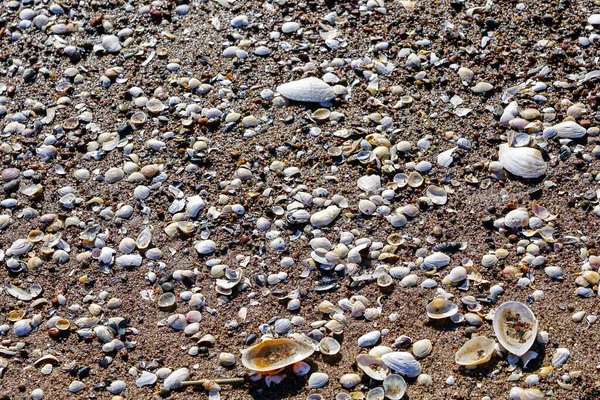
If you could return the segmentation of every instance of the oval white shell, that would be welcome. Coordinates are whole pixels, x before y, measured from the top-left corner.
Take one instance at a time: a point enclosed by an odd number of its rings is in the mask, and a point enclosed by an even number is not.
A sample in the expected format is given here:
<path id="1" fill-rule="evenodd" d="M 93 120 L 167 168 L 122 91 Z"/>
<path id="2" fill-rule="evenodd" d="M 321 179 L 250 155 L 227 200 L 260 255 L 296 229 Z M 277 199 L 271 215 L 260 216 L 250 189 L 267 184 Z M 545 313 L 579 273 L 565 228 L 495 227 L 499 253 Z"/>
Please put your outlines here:
<path id="1" fill-rule="evenodd" d="M 383 363 L 393 370 L 404 376 L 411 378 L 418 376 L 421 372 L 422 369 L 420 364 L 410 353 L 406 352 L 393 352 L 382 355 L 381 359 Z"/>
<path id="2" fill-rule="evenodd" d="M 538 328 L 538 321 L 532 311 L 523 303 L 511 301 L 503 303 L 496 311 L 494 315 L 493 324 L 494 331 L 497 338 L 501 345 L 509 352 L 518 356 L 521 356 L 526 353 L 535 341 Z M 529 325 L 520 337 L 514 336 L 514 327 L 515 321 Z"/>
<path id="3" fill-rule="evenodd" d="M 241 359 L 244 366 L 250 370 L 259 371 L 269 371 L 278 369 L 303 360 L 312 355 L 314 351 L 313 347 L 308 344 L 298 340 L 290 339 L 273 339 L 271 340 L 266 340 L 258 344 L 247 349 L 241 350 L 242 355 Z"/>
<path id="4" fill-rule="evenodd" d="M 474 366 L 485 363 L 491 359 L 495 348 L 495 341 L 482 336 L 478 336 L 466 342 L 458 351 L 455 355 L 455 362 L 460 365 L 469 366 Z"/>
<path id="5" fill-rule="evenodd" d="M 283 96 L 291 100 L 302 102 L 317 102 L 317 103 L 330 101 L 336 97 L 332 88 L 326 83 L 320 79 L 315 77 L 311 77 L 302 79 L 284 84 L 277 87 L 277 91 Z"/>
<path id="6" fill-rule="evenodd" d="M 541 152 L 539 150 L 527 147 L 521 147 L 517 148 L 509 147 L 508 144 L 501 144 L 499 150 L 499 160 L 505 169 L 514 175 L 525 178 L 537 178 L 543 176 L 547 171 L 548 165 L 543 159 Z"/>
<path id="7" fill-rule="evenodd" d="M 401 399 L 404 395 L 406 391 L 407 386 L 406 382 L 402 376 L 396 374 L 392 374 L 385 378 L 383 383 L 383 387 L 385 394 L 386 398 L 392 400 L 397 400 Z"/>

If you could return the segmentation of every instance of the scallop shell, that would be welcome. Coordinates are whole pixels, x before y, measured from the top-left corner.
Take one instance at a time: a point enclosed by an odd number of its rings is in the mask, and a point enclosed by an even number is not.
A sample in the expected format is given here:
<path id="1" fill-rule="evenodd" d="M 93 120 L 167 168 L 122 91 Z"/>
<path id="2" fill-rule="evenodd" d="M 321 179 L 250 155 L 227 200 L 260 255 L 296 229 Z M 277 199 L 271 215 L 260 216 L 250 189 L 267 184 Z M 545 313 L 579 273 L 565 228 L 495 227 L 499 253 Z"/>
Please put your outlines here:
<path id="1" fill-rule="evenodd" d="M 495 312 L 493 322 L 493 326 L 496 337 L 502 346 L 509 352 L 520 357 L 528 351 L 535 341 L 538 329 L 538 321 L 529 307 L 522 303 L 512 301 L 503 303 Z"/>
<path id="2" fill-rule="evenodd" d="M 389 375 L 389 369 L 387 365 L 382 361 L 380 357 L 375 356 L 367 354 L 360 354 L 356 359 L 357 366 L 363 371 L 366 375 L 375 380 L 382 381 Z"/>
<path id="3" fill-rule="evenodd" d="M 266 340 L 258 344 L 247 349 L 241 350 L 242 355 L 241 359 L 244 366 L 249 369 L 255 371 L 269 371 L 276 370 L 303 360 L 313 354 L 314 350 L 312 346 L 302 341 L 294 339 L 273 339 Z"/>
<path id="4" fill-rule="evenodd" d="M 392 400 L 400 400 L 404 395 L 406 391 L 407 386 L 406 382 L 402 376 L 397 374 L 390 374 L 383 382 L 383 387 L 385 394 L 385 398 Z"/>
<path id="5" fill-rule="evenodd" d="M 458 310 L 458 306 L 452 302 L 448 300 L 441 298 L 436 298 L 427 305 L 426 310 L 428 316 L 432 319 L 442 319 L 451 317 L 457 314 Z"/>
<path id="6" fill-rule="evenodd" d="M 384 354 L 381 358 L 382 362 L 386 365 L 391 369 L 406 377 L 413 378 L 417 376 L 421 373 L 422 369 L 420 364 L 413 356 L 413 355 L 407 352 L 393 352 Z"/>
<path id="7" fill-rule="evenodd" d="M 333 100 L 336 96 L 332 88 L 326 83 L 320 79 L 315 77 L 310 77 L 290 82 L 278 86 L 276 90 L 283 96 L 291 100 L 302 102 L 325 102 Z"/>
<path id="8" fill-rule="evenodd" d="M 525 178 L 538 178 L 544 175 L 547 171 L 548 165 L 543 159 L 541 152 L 539 150 L 527 147 L 521 147 L 517 148 L 509 147 L 508 144 L 501 144 L 499 150 L 499 160 L 505 169 L 514 175 Z"/>
<path id="9" fill-rule="evenodd" d="M 455 355 L 455 362 L 460 365 L 471 367 L 488 362 L 491 358 L 495 349 L 495 341 L 482 336 L 477 336 L 465 343 L 458 351 Z"/>

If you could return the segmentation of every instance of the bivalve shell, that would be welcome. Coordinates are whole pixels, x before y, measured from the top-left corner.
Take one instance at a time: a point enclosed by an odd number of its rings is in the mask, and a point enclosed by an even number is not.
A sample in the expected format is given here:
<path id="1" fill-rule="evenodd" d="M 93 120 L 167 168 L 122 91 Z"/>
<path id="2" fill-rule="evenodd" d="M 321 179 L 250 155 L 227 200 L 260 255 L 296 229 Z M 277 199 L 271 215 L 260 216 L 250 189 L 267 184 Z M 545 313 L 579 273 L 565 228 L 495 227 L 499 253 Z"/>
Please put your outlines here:
<path id="1" fill-rule="evenodd" d="M 303 360 L 313 354 L 314 350 L 312 346 L 303 341 L 292 339 L 273 339 L 266 340 L 258 344 L 247 349 L 241 350 L 242 356 L 242 362 L 245 367 L 251 370 L 258 371 L 269 371 L 276 370 Z"/>
<path id="2" fill-rule="evenodd" d="M 501 144 L 499 150 L 499 160 L 505 169 L 514 175 L 525 178 L 538 178 L 544 175 L 547 171 L 548 165 L 543 159 L 541 152 L 539 150 L 527 147 L 521 147 L 517 148 L 511 147 L 507 144 Z"/>
<path id="3" fill-rule="evenodd" d="M 452 302 L 443 298 L 436 298 L 427 305 L 426 310 L 428 316 L 432 319 L 440 319 L 449 318 L 457 314 L 458 310 L 458 306 Z"/>
<path id="4" fill-rule="evenodd" d="M 381 332 L 377 330 L 375 330 L 365 334 L 358 338 L 358 345 L 361 347 L 371 347 L 377 344 L 381 337 Z"/>
<path id="5" fill-rule="evenodd" d="M 386 365 L 392 370 L 397 372 L 401 375 L 411 378 L 418 376 L 422 370 L 420 363 L 408 352 L 393 352 L 384 354 L 381 358 L 382 362 Z"/>
<path id="6" fill-rule="evenodd" d="M 406 391 L 407 384 L 403 377 L 397 374 L 390 374 L 383 382 L 383 387 L 385 394 L 385 398 L 392 400 L 400 400 L 404 395 Z"/>
<path id="7" fill-rule="evenodd" d="M 433 346 L 431 341 L 427 339 L 423 339 L 414 343 L 412 347 L 412 351 L 415 357 L 418 358 L 423 358 L 430 354 L 432 350 Z"/>
<path id="8" fill-rule="evenodd" d="M 538 321 L 532 311 L 523 303 L 511 301 L 503 303 L 494 313 L 493 326 L 496 337 L 502 346 L 509 352 L 520 357 L 528 351 L 535 341 L 538 328 Z"/>
<path id="9" fill-rule="evenodd" d="M 332 356 L 338 354 L 341 348 L 341 346 L 339 342 L 334 338 L 330 337 L 324 337 L 319 343 L 319 351 L 323 354 Z"/>
<path id="10" fill-rule="evenodd" d="M 326 83 L 320 79 L 315 77 L 311 77 L 302 79 L 277 86 L 277 91 L 283 96 L 291 100 L 302 102 L 326 102 L 334 99 L 336 96 L 332 88 Z"/>
<path id="11" fill-rule="evenodd" d="M 309 378 L 308 383 L 310 387 L 315 389 L 323 387 L 327 384 L 329 380 L 329 376 L 327 374 L 319 372 L 316 372 L 311 374 Z"/>
<path id="12" fill-rule="evenodd" d="M 366 375 L 375 380 L 382 381 L 389 375 L 389 370 L 388 366 L 384 363 L 380 357 L 375 356 L 367 354 L 360 354 L 356 359 L 357 366 L 363 371 Z"/>
<path id="13" fill-rule="evenodd" d="M 557 348 L 554 355 L 552 359 L 552 365 L 553 367 L 557 367 L 563 365 L 567 361 L 570 356 L 570 352 L 568 349 L 564 348 Z"/>
<path id="14" fill-rule="evenodd" d="M 466 342 L 458 351 L 455 355 L 455 362 L 460 365 L 471 367 L 485 363 L 491 359 L 495 348 L 495 341 L 482 336 L 478 336 Z"/>

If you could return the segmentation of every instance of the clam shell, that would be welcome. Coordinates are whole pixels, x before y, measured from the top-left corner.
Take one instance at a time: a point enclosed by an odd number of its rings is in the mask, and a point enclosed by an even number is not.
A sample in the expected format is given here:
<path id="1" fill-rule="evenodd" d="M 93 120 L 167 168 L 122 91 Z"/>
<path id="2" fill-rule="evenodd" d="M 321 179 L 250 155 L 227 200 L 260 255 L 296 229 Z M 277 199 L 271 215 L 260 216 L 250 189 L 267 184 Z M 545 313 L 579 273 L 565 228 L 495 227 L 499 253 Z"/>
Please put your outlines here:
<path id="1" fill-rule="evenodd" d="M 316 372 L 311 374 L 309 378 L 308 383 L 311 388 L 319 388 L 323 387 L 327 384 L 329 380 L 329 376 L 327 374 L 319 372 Z"/>
<path id="2" fill-rule="evenodd" d="M 205 202 L 204 201 L 200 196 L 196 195 L 192 196 L 187 199 L 186 212 L 186 216 L 187 216 L 191 218 L 195 218 L 201 210 L 203 210 L 205 206 Z"/>
<path id="3" fill-rule="evenodd" d="M 581 126 L 573 121 L 565 121 L 546 129 L 551 129 L 561 138 L 575 139 L 580 138 L 586 135 L 586 129 Z M 544 131 L 545 136 L 547 131 Z"/>
<path id="4" fill-rule="evenodd" d="M 442 252 L 435 252 L 425 258 L 422 264 L 422 268 L 429 271 L 438 268 L 442 268 L 446 266 L 450 263 L 450 257 Z"/>
<path id="5" fill-rule="evenodd" d="M 438 165 L 448 168 L 452 163 L 453 161 L 453 154 L 457 147 L 454 147 L 450 149 L 443 152 L 438 155 L 437 160 Z"/>
<path id="6" fill-rule="evenodd" d="M 194 247 L 198 253 L 202 255 L 206 255 L 214 253 L 216 250 L 216 244 L 214 241 L 210 240 L 204 240 L 196 243 Z"/>
<path id="7" fill-rule="evenodd" d="M 295 363 L 303 360 L 313 354 L 314 350 L 312 346 L 303 341 L 292 339 L 273 339 L 266 340 L 258 344 L 247 349 L 241 350 L 242 356 L 242 362 L 245 367 L 251 370 L 258 371 L 272 371 Z"/>
<path id="8" fill-rule="evenodd" d="M 552 365 L 553 367 L 557 367 L 564 364 L 568 359 L 570 356 L 570 352 L 568 349 L 564 348 L 557 348 L 554 355 L 552 359 Z"/>
<path id="9" fill-rule="evenodd" d="M 432 344 L 430 340 L 426 339 L 422 339 L 414 343 L 412 347 L 412 351 L 415 357 L 418 358 L 423 358 L 430 354 L 432 350 Z"/>
<path id="10" fill-rule="evenodd" d="M 126 254 L 128 255 L 124 255 L 117 257 L 116 261 L 117 265 L 124 267 L 139 267 L 142 263 L 142 257 L 138 254 Z"/>
<path id="11" fill-rule="evenodd" d="M 358 338 L 358 345 L 361 347 L 370 347 L 375 345 L 380 340 L 381 336 L 381 332 L 377 330 L 375 330 L 367 333 Z"/>
<path id="12" fill-rule="evenodd" d="M 455 355 L 455 362 L 460 365 L 468 366 L 470 367 L 485 363 L 490 360 L 495 349 L 495 341 L 482 336 L 478 336 L 466 342 L 458 351 Z"/>
<path id="13" fill-rule="evenodd" d="M 190 375 L 188 368 L 181 368 L 174 371 L 165 379 L 164 383 L 164 387 L 170 390 L 177 389 L 181 387 L 181 382 L 189 380 Z"/>
<path id="14" fill-rule="evenodd" d="M 15 335 L 19 337 L 28 335 L 32 330 L 33 328 L 31 319 L 22 319 L 14 323 L 13 330 Z"/>
<path id="15" fill-rule="evenodd" d="M 385 398 L 392 400 L 400 400 L 404 395 L 406 391 L 407 384 L 403 377 L 397 374 L 390 374 L 383 382 L 383 387 L 385 394 Z"/>
<path id="16" fill-rule="evenodd" d="M 368 193 L 374 193 L 378 191 L 381 187 L 381 179 L 379 175 L 366 175 L 359 178 L 357 182 L 357 186 L 362 190 Z"/>
<path id="17" fill-rule="evenodd" d="M 514 175 L 525 178 L 538 178 L 544 175 L 547 171 L 548 165 L 543 159 L 541 152 L 539 150 L 527 147 L 521 147 L 517 148 L 509 147 L 508 144 L 501 144 L 499 150 L 499 160 L 505 169 Z"/>
<path id="18" fill-rule="evenodd" d="M 325 337 L 320 341 L 319 346 L 319 350 L 322 354 L 329 355 L 334 355 L 340 352 L 341 346 L 339 342 L 334 338 L 330 337 Z"/>
<path id="19" fill-rule="evenodd" d="M 389 375 L 389 369 L 387 365 L 382 361 L 380 357 L 375 356 L 367 354 L 360 354 L 356 359 L 357 366 L 363 371 L 366 375 L 375 380 L 382 381 Z"/>
<path id="20" fill-rule="evenodd" d="M 332 88 L 326 83 L 320 79 L 315 77 L 310 77 L 290 82 L 278 86 L 276 90 L 283 96 L 291 100 L 302 102 L 325 102 L 333 100 L 336 96 Z"/>
<path id="21" fill-rule="evenodd" d="M 493 326 L 496 337 L 502 346 L 509 352 L 518 356 L 521 356 L 526 353 L 535 341 L 538 328 L 538 321 L 532 311 L 523 303 L 511 301 L 503 303 L 494 313 Z M 519 330 L 514 330 L 516 325 Z"/>
<path id="22" fill-rule="evenodd" d="M 505 216 L 504 221 L 504 225 L 509 228 L 513 229 L 526 228 L 529 223 L 529 215 L 526 209 L 521 208 L 511 211 Z"/>
<path id="23" fill-rule="evenodd" d="M 342 375 L 340 378 L 340 382 L 341 386 L 347 389 L 349 389 L 353 388 L 358 385 L 361 381 L 361 377 L 358 374 L 354 373 L 349 373 Z"/>
<path id="24" fill-rule="evenodd" d="M 137 387 L 152 386 L 156 382 L 157 378 L 157 377 L 154 373 L 146 372 L 148 371 L 143 371 L 141 376 L 137 378 L 135 382 L 136 382 Z"/>
<path id="25" fill-rule="evenodd" d="M 366 396 L 366 400 L 384 400 L 385 396 L 385 392 L 383 388 L 384 387 L 375 387 L 368 392 Z"/>
<path id="26" fill-rule="evenodd" d="M 438 205 L 442 205 L 446 204 L 447 200 L 447 195 L 446 191 L 442 188 L 438 186 L 432 185 L 431 185 L 427 188 L 426 193 L 427 196 L 434 204 Z"/>
<path id="27" fill-rule="evenodd" d="M 384 354 L 381 358 L 382 362 L 386 365 L 392 370 L 397 372 L 401 375 L 411 378 L 418 376 L 422 370 L 420 363 L 408 352 L 393 352 Z"/>
<path id="28" fill-rule="evenodd" d="M 310 218 L 311 225 L 316 228 L 327 226 L 332 223 L 336 219 L 340 213 L 341 209 L 333 204 L 325 209 L 317 212 L 313 214 Z"/>
<path id="29" fill-rule="evenodd" d="M 436 298 L 427 305 L 426 310 L 428 316 L 432 319 L 442 319 L 451 317 L 457 314 L 458 310 L 458 306 L 452 302 L 448 300 L 441 298 Z"/>
<path id="30" fill-rule="evenodd" d="M 30 242 L 26 239 L 18 239 L 13 242 L 11 246 L 6 252 L 6 257 L 17 256 L 21 256 L 26 254 L 33 248 L 34 244 Z"/>

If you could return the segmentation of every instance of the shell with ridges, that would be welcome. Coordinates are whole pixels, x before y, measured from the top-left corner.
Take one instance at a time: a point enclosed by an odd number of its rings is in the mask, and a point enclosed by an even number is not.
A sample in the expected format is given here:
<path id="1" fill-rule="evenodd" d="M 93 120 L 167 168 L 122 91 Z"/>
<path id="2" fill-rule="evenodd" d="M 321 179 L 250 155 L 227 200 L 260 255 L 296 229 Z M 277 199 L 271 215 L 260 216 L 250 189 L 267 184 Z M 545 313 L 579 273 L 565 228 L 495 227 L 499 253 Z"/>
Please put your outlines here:
<path id="1" fill-rule="evenodd" d="M 544 175 L 547 171 L 548 165 L 543 159 L 541 152 L 539 150 L 527 147 L 523 147 L 515 148 L 511 147 L 507 144 L 501 144 L 499 150 L 499 160 L 504 168 L 514 175 L 525 178 L 538 178 Z"/>
<path id="2" fill-rule="evenodd" d="M 315 77 L 310 77 L 283 84 L 277 87 L 277 91 L 283 96 L 291 100 L 302 102 L 326 102 L 334 99 L 336 96 L 332 88 L 326 83 L 320 79 Z"/>

